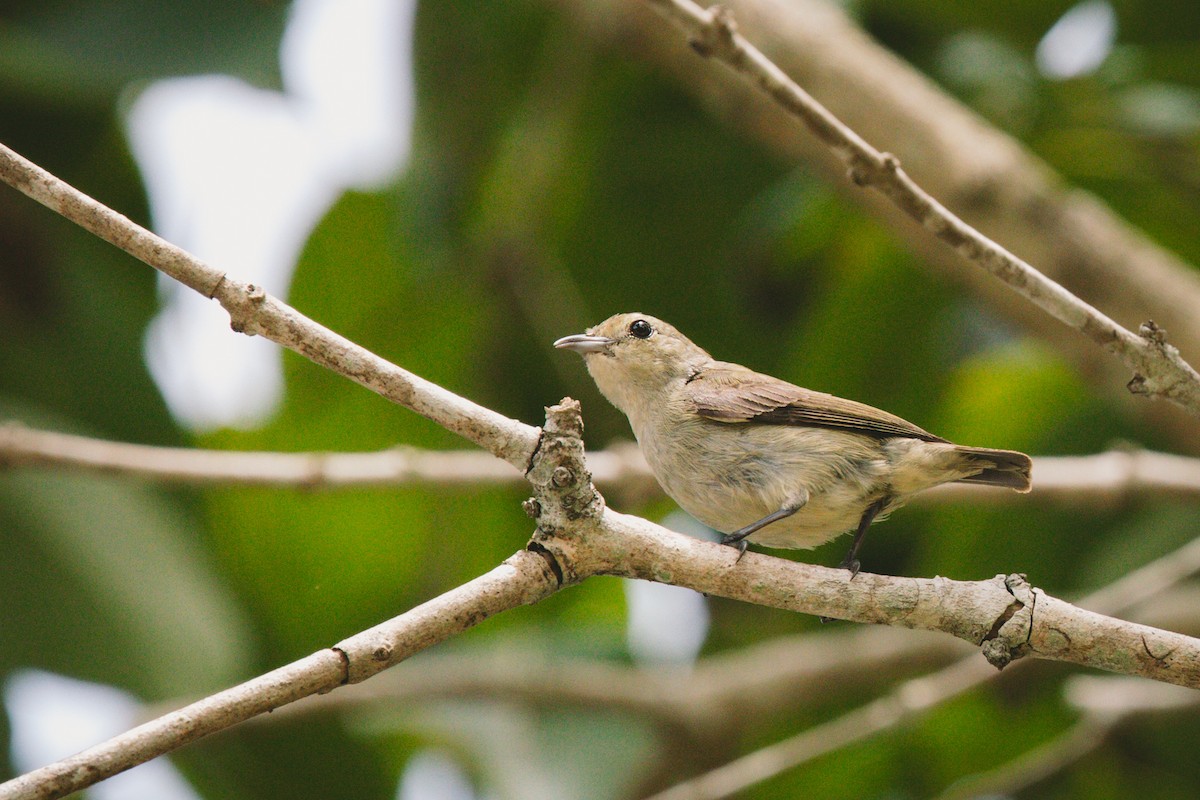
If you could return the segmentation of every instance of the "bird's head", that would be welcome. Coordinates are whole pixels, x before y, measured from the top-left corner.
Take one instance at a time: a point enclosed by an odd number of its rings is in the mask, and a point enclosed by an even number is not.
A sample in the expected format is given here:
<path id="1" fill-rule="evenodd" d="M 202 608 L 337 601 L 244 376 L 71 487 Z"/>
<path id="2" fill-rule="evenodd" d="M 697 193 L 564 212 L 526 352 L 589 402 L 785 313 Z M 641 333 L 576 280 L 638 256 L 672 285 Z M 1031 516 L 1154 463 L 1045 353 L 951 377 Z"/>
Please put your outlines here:
<path id="1" fill-rule="evenodd" d="M 704 365 L 712 361 L 711 356 L 669 324 L 649 315 L 638 313 L 626 313 L 613 316 L 582 334 L 567 336 L 555 342 L 554 347 L 573 350 L 583 355 L 588 369 L 601 392 L 618 408 L 632 417 L 641 406 L 662 400 L 662 394 L 671 384 L 688 380 Z"/>

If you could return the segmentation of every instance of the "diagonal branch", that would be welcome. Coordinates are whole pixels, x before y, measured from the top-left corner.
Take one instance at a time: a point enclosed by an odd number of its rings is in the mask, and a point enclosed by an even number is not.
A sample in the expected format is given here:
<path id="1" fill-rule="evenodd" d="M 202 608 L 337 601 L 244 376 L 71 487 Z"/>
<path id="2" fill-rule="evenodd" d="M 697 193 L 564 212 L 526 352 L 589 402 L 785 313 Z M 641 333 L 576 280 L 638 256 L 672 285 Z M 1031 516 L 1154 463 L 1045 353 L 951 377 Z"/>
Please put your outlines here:
<path id="1" fill-rule="evenodd" d="M 0 178 L 36 201 L 206 297 L 217 299 L 230 314 L 233 330 L 252 335 L 261 335 L 434 421 L 445 428 L 481 446 L 521 470 L 527 469 L 539 435 L 536 429 L 474 403 L 393 364 L 324 327 L 258 287 L 232 277 L 129 220 L 0 144 Z"/>
<path id="2" fill-rule="evenodd" d="M 1047 313 L 1119 357 L 1135 374 L 1127 387 L 1134 393 L 1170 399 L 1196 416 L 1200 416 L 1200 375 L 1181 357 L 1177 349 L 1165 341 L 1165 332 L 1152 322 L 1144 323 L 1137 334 L 1128 330 L 963 221 L 915 183 L 901 167 L 898 158 L 875 149 L 796 84 L 782 70 L 736 32 L 731 13 L 720 5 L 706 10 L 690 0 L 646 0 L 653 7 L 688 35 L 693 48 L 702 55 L 720 60 L 802 122 L 844 163 L 854 184 L 876 189 L 906 214 L 966 258 L 981 267 Z"/>
<path id="3" fill-rule="evenodd" d="M 397 617 L 304 658 L 152 720 L 99 745 L 1 784 L 0 799 L 62 797 L 208 735 L 307 696 L 328 692 L 348 683 L 357 683 L 479 623 L 496 613 L 540 600 L 559 588 L 545 561 L 529 551 L 520 551 L 490 572 Z"/>

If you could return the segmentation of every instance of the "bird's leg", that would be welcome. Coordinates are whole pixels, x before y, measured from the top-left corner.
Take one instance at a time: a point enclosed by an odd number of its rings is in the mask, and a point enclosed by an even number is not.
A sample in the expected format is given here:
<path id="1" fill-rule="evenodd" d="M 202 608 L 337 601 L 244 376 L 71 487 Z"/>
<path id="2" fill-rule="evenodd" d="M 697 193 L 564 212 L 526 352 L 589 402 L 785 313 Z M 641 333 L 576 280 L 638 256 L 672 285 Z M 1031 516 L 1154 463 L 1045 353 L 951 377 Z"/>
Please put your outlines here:
<path id="1" fill-rule="evenodd" d="M 779 509 L 733 532 L 726 534 L 721 538 L 720 543 L 736 548 L 739 552 L 738 560 L 747 548 L 746 538 L 770 524 L 793 515 L 807 503 L 808 497 L 807 491 L 790 499 Z"/>
<path id="2" fill-rule="evenodd" d="M 851 573 L 851 579 L 858 574 L 861 565 L 857 558 L 857 553 L 867 530 L 877 516 L 892 498 L 885 495 L 866 508 L 861 518 L 850 549 L 843 561 L 839 564 L 839 568 L 848 569 Z"/>

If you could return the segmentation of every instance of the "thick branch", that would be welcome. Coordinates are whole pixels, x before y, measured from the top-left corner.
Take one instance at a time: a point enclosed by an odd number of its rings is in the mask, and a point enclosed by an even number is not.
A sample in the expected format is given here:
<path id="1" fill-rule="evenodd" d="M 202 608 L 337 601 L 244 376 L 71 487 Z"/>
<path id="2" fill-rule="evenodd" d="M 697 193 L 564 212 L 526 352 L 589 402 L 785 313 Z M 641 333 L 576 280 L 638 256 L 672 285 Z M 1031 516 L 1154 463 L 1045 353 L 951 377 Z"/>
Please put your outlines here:
<path id="1" fill-rule="evenodd" d="M 649 533 L 646 521 L 608 511 L 605 518 L 628 552 L 628 560 L 610 570 L 631 577 L 681 584 L 702 592 L 763 605 L 859 622 L 943 631 L 984 647 L 985 656 L 998 668 L 1023 655 L 1051 659 L 1200 688 L 1200 640 L 1108 617 L 1073 606 L 1027 586 L 1019 576 L 999 576 L 987 581 L 968 582 L 939 578 L 907 578 L 860 573 L 853 581 L 846 571 L 747 553 L 739 564 L 727 548 L 672 535 L 670 543 Z"/>
<path id="2" fill-rule="evenodd" d="M 740 555 L 735 549 L 677 534 L 647 521 L 609 510 L 592 486 L 584 459 L 578 403 L 569 400 L 548 409 L 544 440 L 528 476 L 536 494 L 526 508 L 539 524 L 533 545 L 553 557 L 556 571 L 567 584 L 597 574 L 611 574 L 679 585 L 713 595 L 825 617 L 945 632 L 981 646 L 988 661 L 1000 668 L 1025 655 L 1063 661 L 1200 688 L 1200 640 L 1092 613 L 1046 595 L 1017 574 L 973 582 L 860 574 L 751 553 Z"/>
<path id="3" fill-rule="evenodd" d="M 0 178 L 40 203 L 206 297 L 217 299 L 230 314 L 232 327 L 239 332 L 266 337 L 434 421 L 453 432 L 481 446 L 524 472 L 537 442 L 537 429 L 506 417 L 452 393 L 393 364 L 320 325 L 258 287 L 235 279 L 170 243 L 86 195 L 0 144 Z"/>
<path id="4" fill-rule="evenodd" d="M 737 759 L 677 785 L 646 800 L 720 800 L 838 748 L 862 741 L 878 733 L 910 722 L 930 710 L 996 678 L 1000 674 L 972 656 L 957 661 L 932 673 L 905 681 L 881 697 L 844 715 Z M 1200 571 L 1200 539 L 1196 539 L 1175 551 L 1142 566 L 1113 583 L 1080 599 L 1079 605 L 1106 614 L 1123 613 L 1154 598 L 1156 611 L 1162 611 L 1160 594 Z M 1014 663 L 1005 675 L 1034 661 L 1026 660 Z M 1186 602 L 1189 615 L 1195 610 L 1195 602 Z"/>
<path id="5" fill-rule="evenodd" d="M 1200 417 L 1200 375 L 1180 357 L 1178 350 L 1166 342 L 1163 331 L 1151 322 L 1144 323 L 1139 333 L 1129 331 L 960 219 L 913 181 L 901 167 L 897 157 L 876 150 L 807 93 L 753 45 L 736 32 L 731 13 L 720 5 L 707 10 L 688 0 L 646 0 L 687 34 L 699 54 L 721 60 L 797 118 L 844 162 L 854 183 L 878 190 L 906 214 L 966 258 L 981 267 L 1047 313 L 1118 356 L 1135 374 L 1128 387 L 1136 393 L 1167 398 Z"/>

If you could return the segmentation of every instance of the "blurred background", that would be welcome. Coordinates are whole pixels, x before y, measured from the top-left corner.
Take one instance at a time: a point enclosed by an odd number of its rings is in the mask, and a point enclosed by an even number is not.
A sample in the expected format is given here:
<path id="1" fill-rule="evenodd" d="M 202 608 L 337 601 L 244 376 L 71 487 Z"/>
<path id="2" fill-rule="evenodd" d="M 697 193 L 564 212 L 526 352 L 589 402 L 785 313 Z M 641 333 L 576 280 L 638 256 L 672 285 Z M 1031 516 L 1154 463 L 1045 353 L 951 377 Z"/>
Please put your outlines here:
<path id="1" fill-rule="evenodd" d="M 124 214 L 411 371 L 530 425 L 565 394 L 582 400 L 590 449 L 630 439 L 627 421 L 597 394 L 579 359 L 549 345 L 620 310 L 665 317 L 718 357 L 885 408 L 953 440 L 1056 456 L 1137 447 L 1192 453 L 1196 426 L 1124 394 L 1123 379 L 1065 329 L 1009 312 L 942 270 L 835 174 L 772 143 L 791 129 L 757 125 L 673 29 L 637 2 L 329 0 L 185 3 L 109 0 L 81 3 L 10 0 L 0 4 L 0 141 Z M 872 662 L 872 631 L 664 588 L 597 578 L 529 608 L 512 611 L 394 670 L 372 702 L 316 702 L 210 738 L 94 791 L 96 797 L 636 798 L 841 716 L 962 651 L 939 639 L 904 639 L 909 654 Z M 200 696 L 317 650 L 479 575 L 524 545 L 531 533 L 522 487 L 321 489 L 195 488 L 42 469 L 0 471 L 0 778 L 17 774 L 118 732 L 155 708 Z M 0 189 L 0 419 L 113 440 L 212 449 L 292 451 L 465 447 L 437 426 L 269 343 L 233 334 L 221 309 L 162 282 L 147 268 L 7 188 Z M 1184 261 L 1200 262 L 1200 6 L 1194 3 L 862 0 L 841 6 L 853 23 L 1048 164 L 1066 186 L 1087 189 Z M 1027 798 L 1193 798 L 1200 792 L 1200 721 L 1193 706 L 1149 699 L 1064 754 L 1053 746 L 1098 719 L 1073 668 L 1041 663 L 761 782 L 743 797 L 932 798 L 1034 752 L 978 793 Z M 1036 493 L 1013 503 L 916 504 L 873 530 L 863 554 L 867 571 L 973 580 L 1016 571 L 1056 596 L 1080 597 L 1193 539 L 1195 501 L 1131 494 L 1075 503 L 1039 500 Z M 579 687 L 679 685 L 733 655 L 747 658 L 721 678 L 722 714 L 690 718 L 642 701 L 574 697 Z M 835 643 L 851 665 L 763 700 L 751 679 L 781 662 L 756 649 L 778 640 L 800 661 Z M 664 497 L 611 491 L 609 505 L 705 536 Z M 836 565 L 847 543 L 840 540 L 814 552 L 779 555 Z M 926 143 L 901 139 L 875 143 L 907 159 Z"/>

